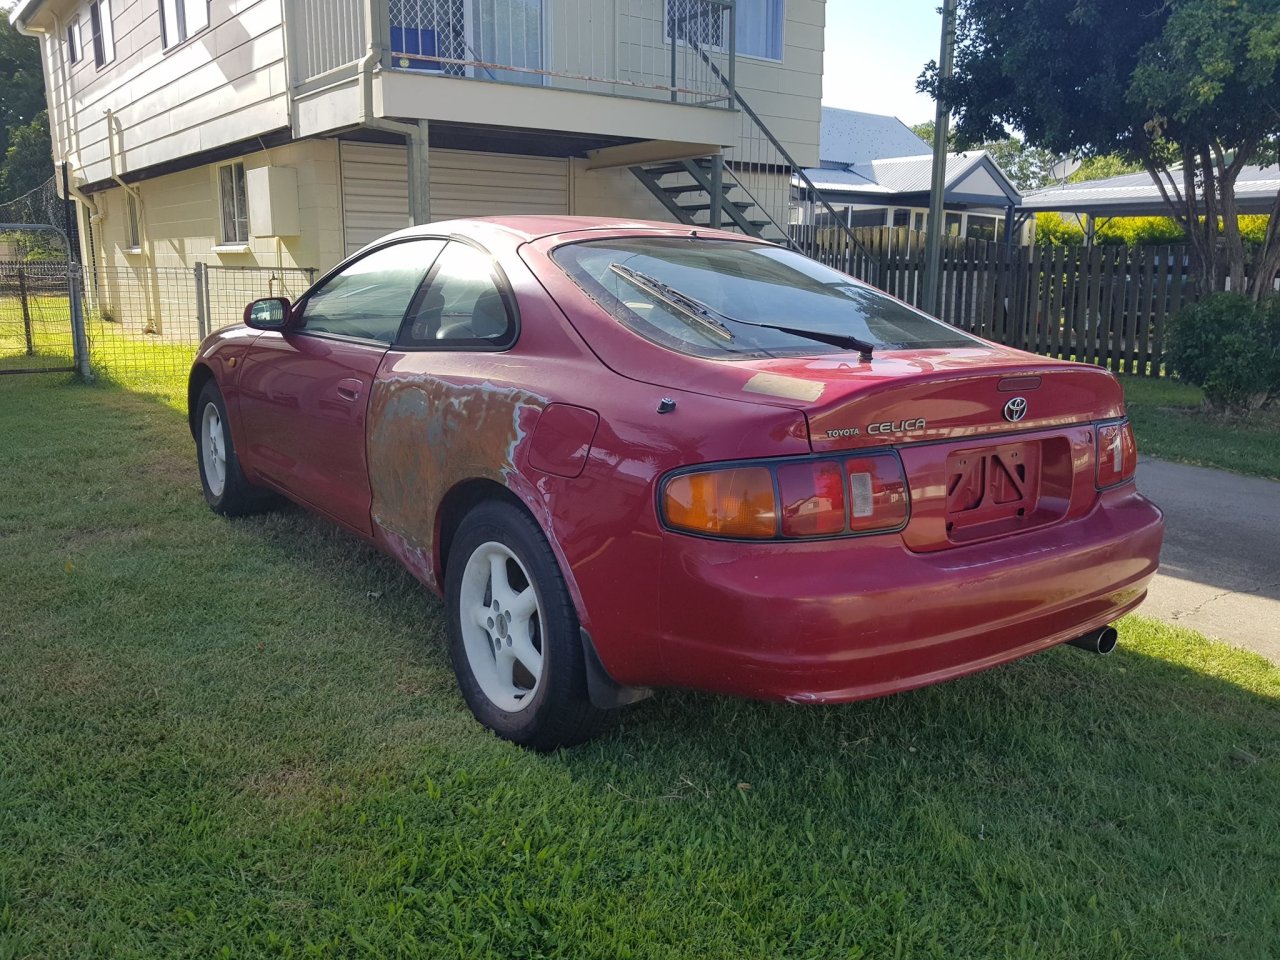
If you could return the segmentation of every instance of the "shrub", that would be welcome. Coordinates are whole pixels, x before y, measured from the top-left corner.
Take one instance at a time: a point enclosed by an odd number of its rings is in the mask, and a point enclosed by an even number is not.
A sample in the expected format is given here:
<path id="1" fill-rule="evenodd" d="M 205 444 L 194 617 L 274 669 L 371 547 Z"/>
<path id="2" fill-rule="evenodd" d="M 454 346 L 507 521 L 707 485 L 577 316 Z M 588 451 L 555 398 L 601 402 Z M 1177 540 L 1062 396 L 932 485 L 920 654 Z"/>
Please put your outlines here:
<path id="1" fill-rule="evenodd" d="M 1248 412 L 1280 396 L 1280 297 L 1256 304 L 1243 294 L 1221 293 L 1212 295 L 1186 308 L 1170 319 L 1167 334 L 1167 360 L 1180 379 L 1202 388 L 1210 406 L 1223 411 Z"/>

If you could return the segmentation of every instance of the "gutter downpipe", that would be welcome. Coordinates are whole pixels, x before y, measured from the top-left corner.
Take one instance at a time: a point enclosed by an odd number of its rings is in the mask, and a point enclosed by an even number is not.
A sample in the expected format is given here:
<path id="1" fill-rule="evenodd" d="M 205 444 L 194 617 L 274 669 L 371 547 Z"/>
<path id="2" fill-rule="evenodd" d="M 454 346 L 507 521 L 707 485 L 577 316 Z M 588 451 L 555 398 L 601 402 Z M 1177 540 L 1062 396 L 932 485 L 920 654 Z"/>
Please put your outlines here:
<path id="1" fill-rule="evenodd" d="M 373 71 L 382 65 L 383 47 L 374 12 L 385 11 L 385 3 L 378 0 L 370 0 L 365 4 L 367 52 L 358 65 L 358 77 L 361 89 L 361 113 L 360 122 L 363 127 L 403 135 L 407 147 L 409 213 L 413 226 L 431 222 L 430 199 L 428 121 L 422 118 L 413 123 L 393 120 L 375 115 L 373 100 Z"/>
<path id="2" fill-rule="evenodd" d="M 108 108 L 103 111 L 106 120 L 110 178 L 134 198 L 138 216 L 139 240 L 142 255 L 152 282 L 143 284 L 145 304 L 149 322 L 154 325 L 153 333 L 163 333 L 163 319 L 159 314 L 159 290 L 153 288 L 158 285 L 158 277 L 154 271 L 155 257 L 146 223 L 145 210 L 140 191 L 123 180 L 118 171 L 116 148 L 116 131 L 119 121 L 112 109 Z M 123 140 L 123 130 L 121 126 L 119 137 Z"/>

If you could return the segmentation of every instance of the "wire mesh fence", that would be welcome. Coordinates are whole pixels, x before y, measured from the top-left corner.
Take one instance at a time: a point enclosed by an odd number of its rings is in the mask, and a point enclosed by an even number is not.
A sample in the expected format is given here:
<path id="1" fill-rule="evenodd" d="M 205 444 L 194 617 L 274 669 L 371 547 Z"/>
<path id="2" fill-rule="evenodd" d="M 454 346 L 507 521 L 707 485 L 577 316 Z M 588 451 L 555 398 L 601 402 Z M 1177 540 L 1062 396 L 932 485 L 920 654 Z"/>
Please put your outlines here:
<path id="1" fill-rule="evenodd" d="M 74 366 L 74 347 L 68 297 L 69 279 L 66 261 L 38 262 L 0 260 L 0 373 L 70 371 Z"/>
<path id="2" fill-rule="evenodd" d="M 102 266 L 86 270 L 85 307 L 91 364 L 95 374 L 137 385 L 185 377 L 200 341 L 211 331 L 241 321 L 244 307 L 254 299 L 271 296 L 298 297 L 314 280 L 315 269 L 236 267 L 197 264 L 192 267 L 140 267 Z"/>

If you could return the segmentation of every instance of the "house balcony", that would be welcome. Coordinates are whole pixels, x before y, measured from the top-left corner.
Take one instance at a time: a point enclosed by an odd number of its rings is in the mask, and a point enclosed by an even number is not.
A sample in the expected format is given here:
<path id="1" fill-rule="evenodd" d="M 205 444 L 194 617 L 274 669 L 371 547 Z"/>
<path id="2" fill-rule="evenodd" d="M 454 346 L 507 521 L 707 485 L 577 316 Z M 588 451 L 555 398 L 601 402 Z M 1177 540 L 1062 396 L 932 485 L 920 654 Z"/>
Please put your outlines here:
<path id="1" fill-rule="evenodd" d="M 690 155 L 732 144 L 740 131 L 732 95 L 736 64 L 734 0 L 291 0 L 286 5 L 296 133 L 304 137 L 350 127 L 370 117 L 433 121 L 450 130 L 506 130 L 514 136 L 544 136 L 549 141 L 598 147 L 648 143 L 650 155 Z"/>

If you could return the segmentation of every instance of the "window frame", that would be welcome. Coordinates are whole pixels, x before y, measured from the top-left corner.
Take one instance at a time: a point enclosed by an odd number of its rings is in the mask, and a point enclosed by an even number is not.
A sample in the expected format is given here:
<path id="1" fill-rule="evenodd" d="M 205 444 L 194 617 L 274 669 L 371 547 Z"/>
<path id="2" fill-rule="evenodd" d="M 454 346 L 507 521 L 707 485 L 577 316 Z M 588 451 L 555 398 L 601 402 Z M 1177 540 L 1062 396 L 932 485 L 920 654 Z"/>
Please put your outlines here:
<path id="1" fill-rule="evenodd" d="M 218 197 L 219 234 L 220 240 L 218 246 L 247 246 L 252 235 L 249 215 L 247 189 L 247 173 L 243 159 L 217 165 L 216 178 Z M 232 223 L 236 224 L 242 221 L 244 225 L 244 237 L 235 236 L 230 238 L 227 234 L 227 227 L 223 174 L 225 170 L 231 170 L 232 210 Z M 240 169 L 239 183 L 243 190 L 243 218 L 236 217 L 236 167 Z"/>
<path id="2" fill-rule="evenodd" d="M 198 3 L 203 2 L 205 14 L 203 26 L 192 32 L 187 22 L 187 8 L 185 0 L 171 0 L 173 8 L 173 24 L 169 23 L 165 8 L 166 0 L 157 0 L 161 35 L 162 50 L 166 52 L 179 47 L 211 27 L 210 0 L 194 0 Z M 174 36 L 169 35 L 171 25 Z"/>
<path id="3" fill-rule="evenodd" d="M 776 0 L 780 9 L 777 39 L 778 56 L 774 56 L 764 53 L 745 52 L 735 36 L 734 41 L 734 51 L 736 57 L 778 64 L 783 63 L 785 59 L 786 25 L 786 0 Z M 674 4 L 681 3 L 697 2 L 697 0 L 663 0 L 663 43 L 677 43 L 688 46 L 688 40 L 674 35 L 672 11 Z M 699 45 L 712 52 L 727 53 L 728 49 L 729 17 L 727 8 L 722 8 L 719 43 L 698 39 Z M 735 12 L 735 28 L 740 27 L 743 15 L 741 6 Z M 762 0 L 766 5 L 775 0 Z"/>
<path id="4" fill-rule="evenodd" d="M 114 37 L 113 13 L 110 0 L 91 0 L 88 6 L 93 57 L 96 69 L 101 70 L 112 64 L 116 58 Z"/>
<path id="5" fill-rule="evenodd" d="M 493 254 L 471 238 L 458 235 L 431 238 L 444 239 L 446 243 L 410 302 L 391 348 L 400 352 L 453 352 L 498 353 L 510 351 L 519 341 L 522 329 L 518 301 L 505 271 Z M 473 248 L 490 260 L 492 279 L 507 312 L 509 323 L 509 336 L 500 341 L 477 338 L 465 340 L 422 342 L 408 338 L 410 321 L 430 287 L 438 277 L 443 256 L 450 242 L 458 242 Z"/>
<path id="6" fill-rule="evenodd" d="M 311 285 L 291 306 L 290 319 L 282 330 L 285 334 L 333 340 L 348 343 L 377 346 L 386 349 L 395 349 L 405 323 L 434 269 L 439 253 L 411 296 L 393 339 L 388 341 L 325 331 L 307 330 L 304 323 L 306 307 L 314 295 L 333 279 L 355 264 L 383 250 L 402 244 L 436 240 L 447 244 L 449 238 L 436 235 L 424 235 L 398 238 L 361 251 L 345 259 Z"/>
<path id="7" fill-rule="evenodd" d="M 780 7 L 780 13 L 778 31 L 778 53 L 777 57 L 766 54 L 744 52 L 741 46 L 735 38 L 735 53 L 737 57 L 743 57 L 768 63 L 783 63 L 785 59 L 786 31 L 786 0 L 777 0 Z M 740 6 L 736 12 L 736 16 L 740 21 L 742 17 L 742 10 Z M 766 4 L 771 0 L 765 0 Z"/>
<path id="8" fill-rule="evenodd" d="M 125 199 L 126 209 L 126 252 L 141 252 L 141 211 L 137 199 L 133 193 L 126 191 Z"/>
<path id="9" fill-rule="evenodd" d="M 68 64 L 73 65 L 79 64 L 83 59 L 83 46 L 81 17 L 77 14 L 68 24 L 66 31 L 66 41 L 68 53 Z"/>

